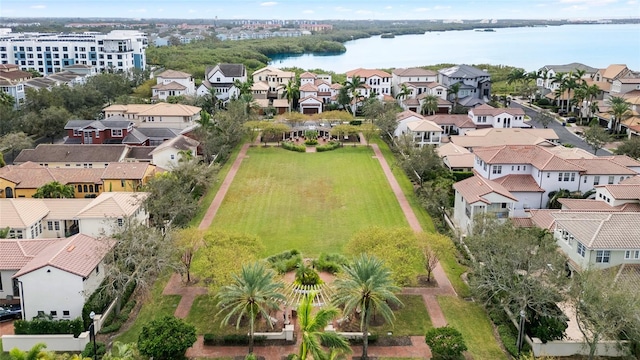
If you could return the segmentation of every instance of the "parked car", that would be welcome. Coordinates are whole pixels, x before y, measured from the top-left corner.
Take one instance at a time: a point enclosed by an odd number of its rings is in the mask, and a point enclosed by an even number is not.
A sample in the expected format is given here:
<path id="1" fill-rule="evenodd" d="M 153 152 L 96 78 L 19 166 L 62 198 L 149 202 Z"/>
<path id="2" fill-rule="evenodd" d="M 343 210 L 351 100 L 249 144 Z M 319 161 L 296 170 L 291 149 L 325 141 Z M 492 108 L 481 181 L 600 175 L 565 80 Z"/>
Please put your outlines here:
<path id="1" fill-rule="evenodd" d="M 567 117 L 566 120 L 567 123 L 576 123 L 577 120 L 576 117 Z"/>
<path id="2" fill-rule="evenodd" d="M 17 319 L 21 319 L 22 317 L 21 307 L 19 306 L 13 306 L 11 307 L 6 307 L 4 308 L 0 307 L 0 322 L 12 320 Z"/>
<path id="3" fill-rule="evenodd" d="M 563 109 L 559 109 L 558 111 L 558 115 L 562 116 L 566 116 L 567 115 L 567 111 Z"/>

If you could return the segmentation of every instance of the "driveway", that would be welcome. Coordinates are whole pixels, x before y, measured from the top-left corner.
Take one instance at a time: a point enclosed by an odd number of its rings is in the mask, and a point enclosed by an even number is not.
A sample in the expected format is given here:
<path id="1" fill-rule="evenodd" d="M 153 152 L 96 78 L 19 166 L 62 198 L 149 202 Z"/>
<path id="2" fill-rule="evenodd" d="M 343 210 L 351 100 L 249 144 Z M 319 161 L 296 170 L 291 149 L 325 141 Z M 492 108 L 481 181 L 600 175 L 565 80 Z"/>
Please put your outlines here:
<path id="1" fill-rule="evenodd" d="M 548 128 L 553 129 L 559 137 L 559 141 L 563 144 L 570 144 L 575 147 L 583 149 L 593 154 L 593 149 L 581 138 L 577 136 L 559 121 L 555 120 L 549 124 Z M 518 108 L 523 108 L 526 115 L 532 119 L 528 123 L 534 127 L 538 128 L 542 128 L 542 125 L 535 120 L 538 111 L 522 104 L 520 102 L 512 101 L 509 107 Z M 611 151 L 604 149 L 600 149 L 596 154 L 602 156 L 611 155 Z M 573 129 L 578 130 L 575 124 L 571 124 Z"/>

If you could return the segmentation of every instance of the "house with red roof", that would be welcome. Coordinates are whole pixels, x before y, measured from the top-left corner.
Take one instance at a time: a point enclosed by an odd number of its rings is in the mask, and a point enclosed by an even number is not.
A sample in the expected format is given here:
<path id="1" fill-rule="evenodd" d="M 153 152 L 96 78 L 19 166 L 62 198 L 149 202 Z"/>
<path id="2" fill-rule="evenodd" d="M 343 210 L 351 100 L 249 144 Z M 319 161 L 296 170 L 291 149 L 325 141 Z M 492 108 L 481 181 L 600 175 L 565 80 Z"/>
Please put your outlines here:
<path id="1" fill-rule="evenodd" d="M 173 70 L 166 70 L 156 76 L 157 85 L 152 86 L 152 98 L 165 101 L 169 96 L 192 96 L 196 95 L 195 85 L 193 77 L 189 74 L 184 72 Z"/>
<path id="2" fill-rule="evenodd" d="M 358 89 L 361 97 L 369 97 L 371 93 L 375 94 L 377 98 L 382 99 L 384 95 L 392 96 L 392 84 L 391 80 L 392 78 L 391 74 L 381 70 L 375 69 L 367 69 L 360 68 L 348 71 L 346 73 L 347 82 L 351 82 L 355 76 L 358 76 L 363 83 L 363 88 Z"/>

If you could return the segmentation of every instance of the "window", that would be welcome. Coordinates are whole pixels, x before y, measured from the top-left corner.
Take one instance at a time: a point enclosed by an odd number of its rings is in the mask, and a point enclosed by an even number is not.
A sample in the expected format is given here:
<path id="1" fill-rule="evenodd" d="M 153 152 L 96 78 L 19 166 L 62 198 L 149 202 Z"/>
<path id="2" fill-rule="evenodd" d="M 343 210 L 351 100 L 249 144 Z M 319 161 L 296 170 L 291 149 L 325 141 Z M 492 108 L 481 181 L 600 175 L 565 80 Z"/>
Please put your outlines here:
<path id="1" fill-rule="evenodd" d="M 49 231 L 53 231 L 53 221 L 47 221 L 47 228 Z"/>
<path id="2" fill-rule="evenodd" d="M 626 250 L 625 253 L 625 259 L 640 259 L 640 250 Z"/>
<path id="3" fill-rule="evenodd" d="M 600 176 L 594 176 L 594 177 L 593 185 L 596 186 L 594 185 L 599 185 L 600 180 Z"/>
<path id="4" fill-rule="evenodd" d="M 121 180 L 121 187 L 123 187 L 124 189 L 125 185 L 125 180 Z"/>
<path id="5" fill-rule="evenodd" d="M 56 231 L 59 231 L 60 229 L 60 223 L 59 221 L 55 221 L 54 223 L 54 227 Z"/>
<path id="6" fill-rule="evenodd" d="M 79 193 L 83 192 L 82 189 L 82 185 L 78 185 L 78 191 Z"/>
<path id="7" fill-rule="evenodd" d="M 625 253 L 625 254 L 624 258 L 627 259 L 631 259 L 632 257 L 632 253 L 634 252 L 630 250 L 626 250 Z"/>
<path id="8" fill-rule="evenodd" d="M 609 263 L 610 259 L 610 251 L 608 250 L 599 250 L 597 251 L 596 252 L 596 263 Z"/>
<path id="9" fill-rule="evenodd" d="M 3 289 L 2 282 L 2 277 L 0 277 L 0 291 L 4 290 Z"/>
<path id="10" fill-rule="evenodd" d="M 98 264 L 96 267 L 96 271 L 95 269 L 97 275 L 98 274 L 99 274 L 100 271 L 99 266 Z"/>
<path id="11" fill-rule="evenodd" d="M 608 184 L 613 184 L 614 182 L 614 176 L 609 176 L 608 179 Z"/>
<path id="12" fill-rule="evenodd" d="M 581 242 L 578 242 L 577 245 L 577 253 L 582 257 L 584 257 L 585 256 L 586 248 Z"/>
<path id="13" fill-rule="evenodd" d="M 52 311 L 54 310 L 50 311 L 50 316 L 53 317 L 57 317 L 57 311 Z"/>
<path id="14" fill-rule="evenodd" d="M 123 132 L 122 129 L 111 129 L 111 136 L 114 137 L 121 137 L 123 136 Z"/>
<path id="15" fill-rule="evenodd" d="M 68 310 L 64 310 L 63 313 L 63 317 L 68 318 L 70 317 L 70 311 Z"/>
<path id="16" fill-rule="evenodd" d="M 121 227 L 124 225 L 124 220 L 122 218 L 118 218 L 117 220 L 117 224 L 120 228 Z"/>
<path id="17" fill-rule="evenodd" d="M 84 184 L 86 185 L 83 185 L 83 191 L 86 192 L 84 193 L 89 192 L 88 189 L 88 185 Z"/>

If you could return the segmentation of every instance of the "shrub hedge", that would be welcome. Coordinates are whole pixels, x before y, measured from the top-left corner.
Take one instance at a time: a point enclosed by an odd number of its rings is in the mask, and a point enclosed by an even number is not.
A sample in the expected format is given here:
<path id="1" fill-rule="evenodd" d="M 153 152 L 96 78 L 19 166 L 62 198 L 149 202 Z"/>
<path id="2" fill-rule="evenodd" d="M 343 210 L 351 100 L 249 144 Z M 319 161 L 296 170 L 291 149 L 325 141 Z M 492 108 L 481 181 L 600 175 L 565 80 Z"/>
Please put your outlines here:
<path id="1" fill-rule="evenodd" d="M 290 151 L 301 152 L 306 152 L 306 147 L 303 145 L 298 145 L 292 142 L 288 141 L 284 141 L 283 143 L 282 141 L 282 148 L 283 148 Z"/>
<path id="2" fill-rule="evenodd" d="M 321 253 L 318 259 L 313 259 L 313 265 L 316 270 L 328 272 L 332 274 L 336 274 L 341 270 L 342 266 L 346 265 L 348 262 L 347 258 L 340 254 L 329 254 Z"/>
<path id="3" fill-rule="evenodd" d="M 93 343 L 89 342 L 85 347 L 84 351 L 82 353 L 82 358 L 89 358 L 93 359 L 94 357 L 94 352 Z M 102 342 L 96 342 L 96 348 L 97 358 L 101 358 L 106 352 L 106 344 Z"/>
<path id="4" fill-rule="evenodd" d="M 30 321 L 26 320 L 16 320 L 14 323 L 14 331 L 16 335 L 30 335 L 53 334 L 73 334 L 75 338 L 86 329 L 81 318 L 78 318 L 73 320 L 44 320 L 38 319 Z"/>
<path id="5" fill-rule="evenodd" d="M 318 140 L 314 139 L 309 139 L 305 141 L 305 145 L 316 145 L 318 144 Z"/>
<path id="6" fill-rule="evenodd" d="M 324 145 L 317 146 L 316 149 L 317 152 L 322 152 L 334 150 L 340 147 L 340 143 L 335 141 L 330 141 L 330 142 Z"/>
<path id="7" fill-rule="evenodd" d="M 302 258 L 300 254 L 296 249 L 291 249 L 293 250 L 283 252 L 269 257 L 267 259 L 273 269 L 280 274 L 283 274 L 290 271 L 296 269 L 298 264 L 302 262 Z"/>

